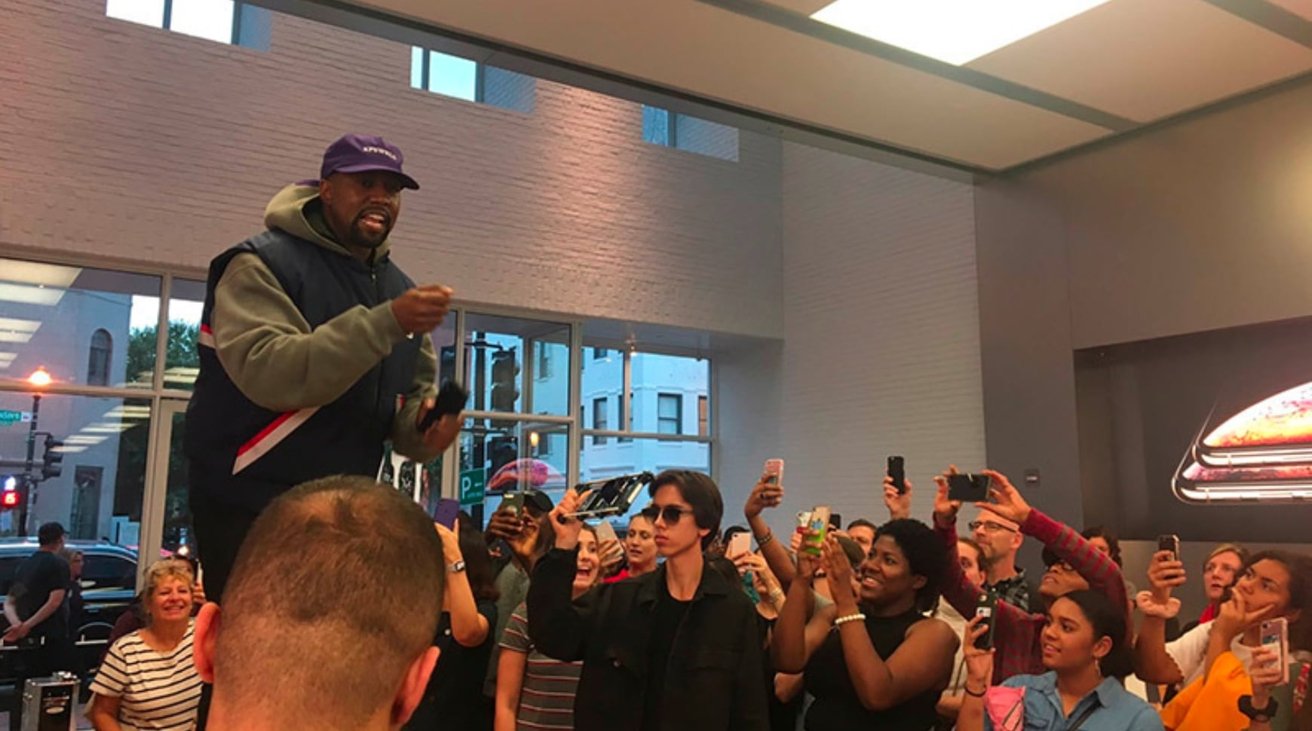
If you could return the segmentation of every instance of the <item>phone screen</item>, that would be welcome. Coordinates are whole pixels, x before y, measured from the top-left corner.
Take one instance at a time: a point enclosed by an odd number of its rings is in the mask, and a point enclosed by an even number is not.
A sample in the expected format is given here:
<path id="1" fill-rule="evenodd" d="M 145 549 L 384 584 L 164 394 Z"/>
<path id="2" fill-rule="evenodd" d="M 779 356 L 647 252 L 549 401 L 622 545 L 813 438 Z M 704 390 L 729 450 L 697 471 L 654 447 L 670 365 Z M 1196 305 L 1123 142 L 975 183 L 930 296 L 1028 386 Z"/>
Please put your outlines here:
<path id="1" fill-rule="evenodd" d="M 775 485 L 781 484 L 784 470 L 784 459 L 774 458 L 766 461 L 762 470 L 766 476 L 766 483 Z"/>

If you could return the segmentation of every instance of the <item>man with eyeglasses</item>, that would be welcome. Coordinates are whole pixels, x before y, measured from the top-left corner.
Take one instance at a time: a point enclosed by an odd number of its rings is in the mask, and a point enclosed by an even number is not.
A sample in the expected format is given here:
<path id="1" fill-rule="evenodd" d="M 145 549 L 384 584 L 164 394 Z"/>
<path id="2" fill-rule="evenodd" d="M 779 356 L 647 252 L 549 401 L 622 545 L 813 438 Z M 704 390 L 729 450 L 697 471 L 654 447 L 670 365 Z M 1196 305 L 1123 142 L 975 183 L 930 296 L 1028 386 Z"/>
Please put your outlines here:
<path id="1" fill-rule="evenodd" d="M 571 598 L 581 522 L 573 516 L 585 496 L 570 490 L 550 514 L 556 545 L 536 565 L 528 595 L 529 635 L 540 651 L 559 660 L 584 662 L 575 700 L 574 723 L 578 731 L 735 730 L 762 730 L 769 728 L 763 671 L 763 636 L 754 606 L 739 584 L 707 564 L 703 552 L 718 531 L 724 505 L 717 486 L 706 474 L 671 469 L 656 477 L 648 490 L 654 503 L 642 512 L 654 525 L 657 551 L 666 561 L 654 572 L 613 584 L 598 585 L 573 603 Z"/>
<path id="2" fill-rule="evenodd" d="M 1074 590 L 1092 589 L 1104 594 L 1118 607 L 1125 607 L 1129 627 L 1127 590 L 1119 568 L 1109 556 L 1097 550 L 1075 530 L 1032 508 L 1006 476 L 994 471 L 983 471 L 990 479 L 990 502 L 977 505 L 1020 527 L 1021 531 L 1045 544 L 1047 568 L 1038 593 L 1046 605 Z M 994 643 L 996 654 L 994 684 L 1000 683 L 1013 675 L 1045 673 L 1042 658 L 1042 631 L 1047 621 L 1046 614 L 1028 612 L 1010 603 L 1000 602 L 994 617 Z M 947 480 L 945 475 L 934 478 L 939 485 L 934 504 L 934 527 L 951 555 L 943 595 L 962 616 L 973 616 L 984 591 L 966 578 L 958 562 L 956 518 L 962 503 L 950 500 Z"/>
<path id="3" fill-rule="evenodd" d="M 982 556 L 986 569 L 986 588 L 998 595 L 1001 600 L 1026 611 L 1034 611 L 1030 587 L 1024 571 L 1016 569 L 1016 557 L 1024 539 L 1019 525 L 989 510 L 981 510 L 976 520 L 968 524 L 974 539 L 981 548 Z"/>

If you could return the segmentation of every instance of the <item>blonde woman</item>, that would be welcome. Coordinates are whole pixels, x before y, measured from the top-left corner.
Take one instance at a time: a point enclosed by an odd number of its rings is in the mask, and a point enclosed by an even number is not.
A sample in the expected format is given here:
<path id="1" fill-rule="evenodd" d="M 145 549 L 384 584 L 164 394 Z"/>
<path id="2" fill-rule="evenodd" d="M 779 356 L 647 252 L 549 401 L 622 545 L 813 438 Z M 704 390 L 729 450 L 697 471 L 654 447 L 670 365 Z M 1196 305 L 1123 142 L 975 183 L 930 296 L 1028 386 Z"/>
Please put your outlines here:
<path id="1" fill-rule="evenodd" d="M 192 589 L 195 579 L 190 564 L 184 560 L 164 559 L 149 568 L 140 598 L 146 621 L 145 626 L 116 640 L 110 648 L 91 686 L 94 697 L 88 716 L 97 731 L 189 731 L 195 728 L 201 685 L 192 657 L 193 625 L 191 614 L 193 600 Z"/>

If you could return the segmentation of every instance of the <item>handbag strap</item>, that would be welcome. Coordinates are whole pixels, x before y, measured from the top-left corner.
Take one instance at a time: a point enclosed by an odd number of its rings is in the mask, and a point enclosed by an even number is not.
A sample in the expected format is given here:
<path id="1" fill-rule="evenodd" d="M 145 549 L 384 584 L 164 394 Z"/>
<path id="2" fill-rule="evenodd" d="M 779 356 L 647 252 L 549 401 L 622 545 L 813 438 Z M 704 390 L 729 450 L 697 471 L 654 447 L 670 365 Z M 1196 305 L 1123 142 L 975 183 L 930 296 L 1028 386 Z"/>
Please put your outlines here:
<path id="1" fill-rule="evenodd" d="M 1083 713 L 1073 722 L 1073 724 L 1067 727 L 1066 731 L 1078 731 L 1083 726 L 1085 722 L 1101 705 L 1095 701 L 1094 703 L 1087 707 Z"/>

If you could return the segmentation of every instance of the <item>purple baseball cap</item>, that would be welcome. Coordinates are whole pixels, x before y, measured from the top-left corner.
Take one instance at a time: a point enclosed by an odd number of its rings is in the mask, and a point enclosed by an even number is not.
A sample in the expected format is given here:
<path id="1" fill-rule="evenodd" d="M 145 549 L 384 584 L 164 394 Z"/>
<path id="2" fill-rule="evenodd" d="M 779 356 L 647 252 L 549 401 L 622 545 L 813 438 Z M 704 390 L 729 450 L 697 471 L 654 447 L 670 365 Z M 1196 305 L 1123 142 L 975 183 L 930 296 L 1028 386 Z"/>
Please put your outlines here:
<path id="1" fill-rule="evenodd" d="M 324 153 L 320 174 L 321 179 L 338 172 L 345 173 L 354 173 L 370 171 L 384 171 L 394 173 L 403 179 L 404 187 L 417 190 L 421 186 L 412 178 L 402 171 L 403 155 L 400 149 L 384 141 L 381 137 L 352 134 L 346 134 L 331 144 Z"/>

